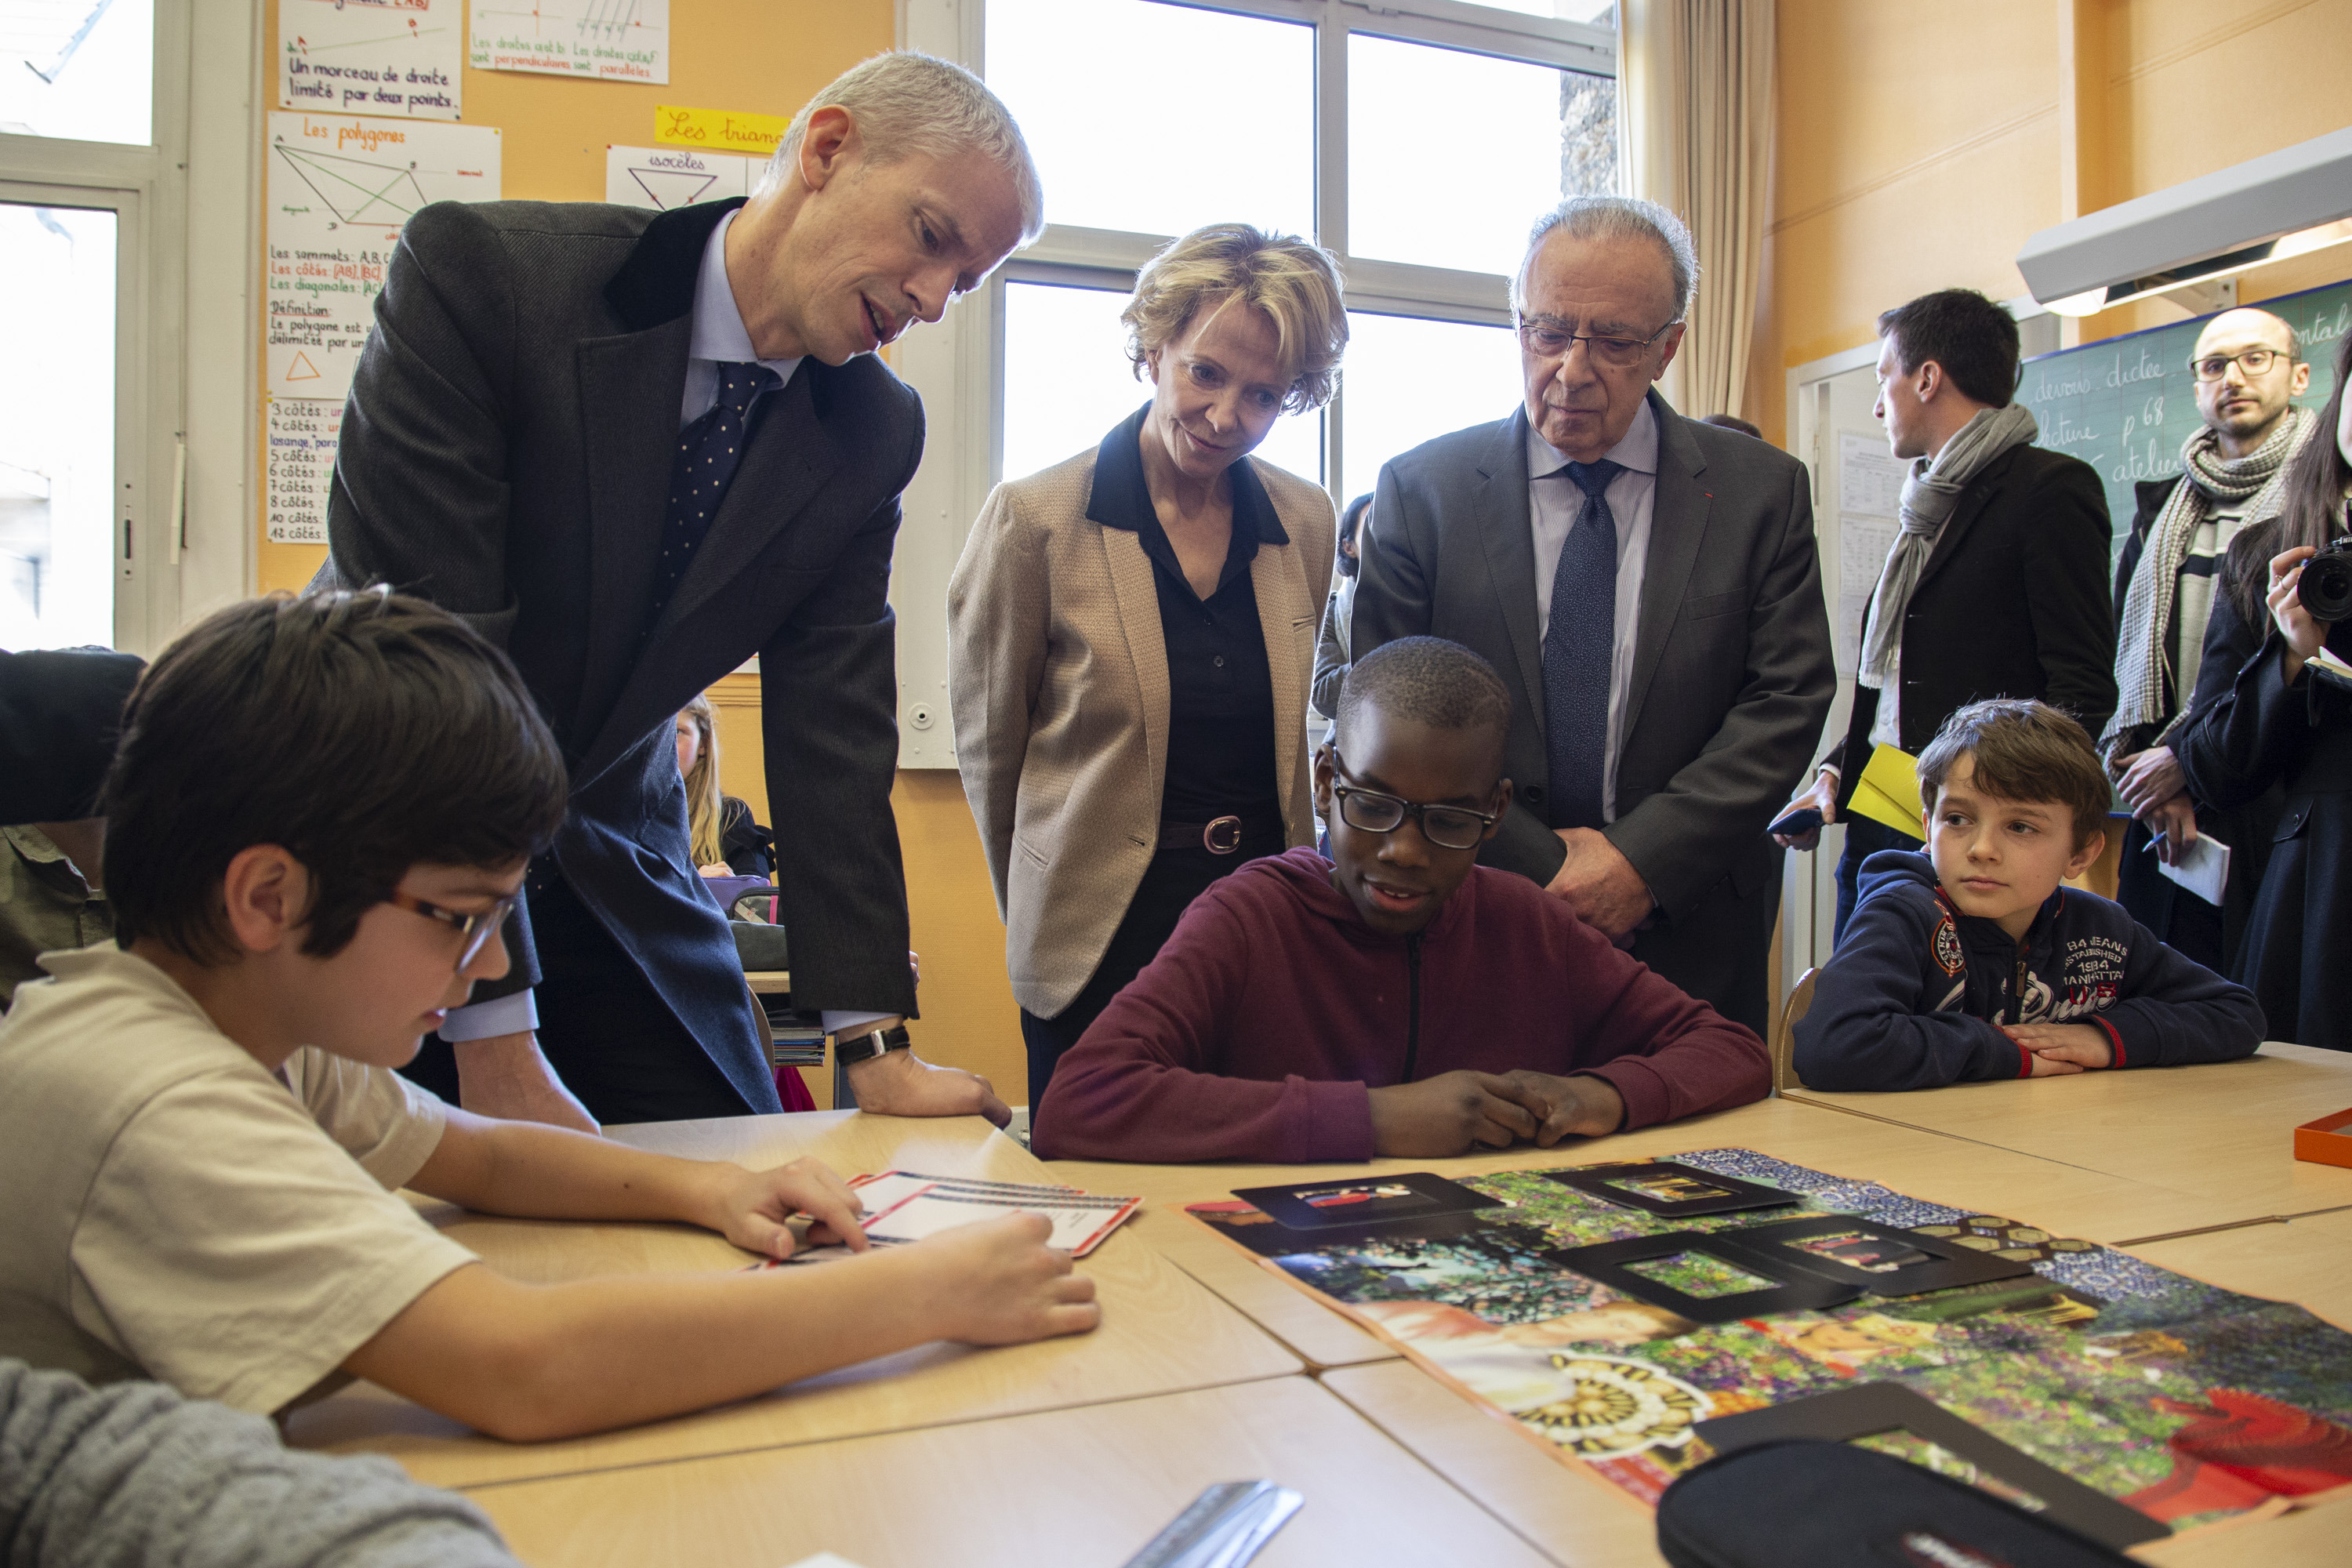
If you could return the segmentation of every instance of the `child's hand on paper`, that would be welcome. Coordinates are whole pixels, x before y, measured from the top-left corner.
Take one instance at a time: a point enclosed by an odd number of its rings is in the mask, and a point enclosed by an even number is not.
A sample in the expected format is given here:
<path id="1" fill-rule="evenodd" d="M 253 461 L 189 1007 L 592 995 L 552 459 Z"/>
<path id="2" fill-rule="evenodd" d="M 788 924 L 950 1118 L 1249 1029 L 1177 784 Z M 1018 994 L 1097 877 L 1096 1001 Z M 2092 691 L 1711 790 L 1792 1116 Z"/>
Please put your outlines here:
<path id="1" fill-rule="evenodd" d="M 2109 1068 L 2114 1064 L 2111 1042 L 2105 1031 L 2092 1025 L 2021 1025 L 2000 1026 L 2006 1035 L 2034 1057 L 2030 1076 L 2051 1076 Z"/>
<path id="2" fill-rule="evenodd" d="M 940 1288 L 933 1297 L 948 1316 L 942 1337 L 971 1344 L 1010 1344 L 1093 1330 L 1101 1319 L 1093 1279 L 1075 1271 L 1071 1254 L 1045 1246 L 1053 1226 L 1042 1214 L 1018 1213 L 957 1227 L 893 1250 L 895 1254 L 919 1256 L 936 1267 Z"/>
<path id="3" fill-rule="evenodd" d="M 810 1246 L 823 1245 L 837 1240 L 860 1252 L 871 1246 L 855 1217 L 864 1210 L 861 1200 L 837 1173 L 819 1160 L 803 1158 L 759 1173 L 739 1170 L 724 1179 L 712 1227 L 737 1246 L 777 1259 L 790 1256 L 796 1247 L 795 1237 L 787 1222 L 796 1214 L 805 1213 L 814 1220 L 805 1237 Z"/>

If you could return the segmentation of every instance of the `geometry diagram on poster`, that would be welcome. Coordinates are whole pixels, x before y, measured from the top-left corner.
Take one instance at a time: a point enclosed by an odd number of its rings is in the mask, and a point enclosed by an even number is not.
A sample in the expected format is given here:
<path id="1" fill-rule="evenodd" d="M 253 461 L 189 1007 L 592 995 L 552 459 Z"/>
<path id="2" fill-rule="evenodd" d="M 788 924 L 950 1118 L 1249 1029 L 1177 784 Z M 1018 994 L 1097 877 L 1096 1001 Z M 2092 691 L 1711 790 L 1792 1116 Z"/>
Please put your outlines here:
<path id="1" fill-rule="evenodd" d="M 326 543 L 329 489 L 345 404 L 337 399 L 284 398 L 267 398 L 267 539 L 273 543 Z"/>
<path id="2" fill-rule="evenodd" d="M 470 14 L 469 61 L 473 68 L 640 82 L 668 82 L 668 0 L 475 0 Z"/>
<path id="3" fill-rule="evenodd" d="M 699 152 L 679 147 L 637 147 L 613 145 L 608 147 L 605 199 L 608 203 L 663 210 L 690 205 L 748 195 L 768 159 Z"/>
<path id="4" fill-rule="evenodd" d="M 290 112 L 269 115 L 266 343 L 268 390 L 278 397 L 341 400 L 346 395 L 373 319 L 373 304 L 402 226 L 416 209 L 437 200 L 493 201 L 500 195 L 500 140 L 497 128 Z"/>
<path id="5" fill-rule="evenodd" d="M 458 120 L 461 68 L 464 53 L 462 0 L 279 0 L 280 65 L 278 96 L 281 106 L 324 111 Z"/>

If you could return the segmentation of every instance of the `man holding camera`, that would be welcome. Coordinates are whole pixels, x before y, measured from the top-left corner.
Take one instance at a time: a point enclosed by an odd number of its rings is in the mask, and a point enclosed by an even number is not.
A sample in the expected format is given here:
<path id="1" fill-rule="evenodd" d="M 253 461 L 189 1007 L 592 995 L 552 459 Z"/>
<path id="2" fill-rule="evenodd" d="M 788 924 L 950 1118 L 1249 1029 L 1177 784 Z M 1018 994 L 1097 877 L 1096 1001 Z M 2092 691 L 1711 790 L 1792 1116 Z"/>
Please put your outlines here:
<path id="1" fill-rule="evenodd" d="M 2193 805 L 2170 739 L 2194 705 L 2213 604 L 2216 566 L 2239 531 L 2276 513 L 2283 498 L 2278 480 L 2316 419 L 2290 402 L 2307 389 L 2311 370 L 2288 323 L 2265 310 L 2241 308 L 2214 316 L 2200 335 L 2191 359 L 2200 426 L 2183 444 L 2179 476 L 2137 484 L 2137 510 L 2116 577 L 2115 595 L 2120 613 L 2116 668 L 2120 703 L 2101 741 L 2122 796 L 2137 815 L 2125 836 L 2118 897 L 2136 919 L 2176 950 L 2218 972 L 2228 973 L 2259 863 L 2234 861 L 2225 906 L 2215 906 L 2162 876 L 2156 862 L 2172 863 L 2204 832 L 2246 855 L 2259 852 L 2267 816 L 2258 803 L 2231 816 Z M 2232 648 L 2243 657 L 2261 640 L 2257 626 Z"/>

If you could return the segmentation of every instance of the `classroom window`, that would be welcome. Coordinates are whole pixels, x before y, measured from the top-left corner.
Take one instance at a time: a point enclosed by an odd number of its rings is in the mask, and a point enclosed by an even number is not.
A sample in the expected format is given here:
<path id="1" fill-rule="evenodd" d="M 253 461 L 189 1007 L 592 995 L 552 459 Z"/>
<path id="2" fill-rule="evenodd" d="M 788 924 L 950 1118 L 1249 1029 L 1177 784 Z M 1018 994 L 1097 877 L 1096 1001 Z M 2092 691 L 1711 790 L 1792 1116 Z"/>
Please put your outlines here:
<path id="1" fill-rule="evenodd" d="M 0 337 L 19 366 L 40 366 L 40 374 L 0 376 L 0 648 L 56 647 L 113 642 L 110 521 L 114 475 L 114 306 L 118 279 L 116 213 L 0 203 Z"/>
<path id="2" fill-rule="evenodd" d="M 10 0 L 0 7 L 0 133 L 142 145 L 152 141 L 153 121 L 154 0 Z"/>
<path id="3" fill-rule="evenodd" d="M 143 651 L 180 622 L 175 475 L 184 414 L 183 364 L 177 356 L 185 291 L 181 237 L 158 219 L 181 209 L 186 190 L 187 47 L 191 0 L 0 0 L 0 337 L 9 366 L 39 369 L 0 380 L 0 647 L 112 645 Z"/>
<path id="4" fill-rule="evenodd" d="M 1614 189 L 1616 174 L 1614 5 L 1591 0 L 1528 0 L 1477 5 L 1427 0 L 1391 0 L 1378 7 L 1331 0 L 962 0 L 981 8 L 982 71 L 1015 114 L 1040 165 L 1051 227 L 1003 270 L 994 321 L 993 384 L 967 387 L 988 397 L 995 429 L 991 478 L 1020 477 L 1086 449 L 1149 393 L 1130 379 L 1116 316 L 1139 268 L 1169 237 L 1228 218 L 1315 238 L 1341 258 L 1354 331 L 1337 399 L 1325 413 L 1281 418 L 1258 455 L 1348 495 L 1370 487 L 1382 462 L 1423 440 L 1506 413 L 1517 398 L 1517 362 L 1508 331 L 1507 283 L 1533 218 L 1565 195 Z"/>

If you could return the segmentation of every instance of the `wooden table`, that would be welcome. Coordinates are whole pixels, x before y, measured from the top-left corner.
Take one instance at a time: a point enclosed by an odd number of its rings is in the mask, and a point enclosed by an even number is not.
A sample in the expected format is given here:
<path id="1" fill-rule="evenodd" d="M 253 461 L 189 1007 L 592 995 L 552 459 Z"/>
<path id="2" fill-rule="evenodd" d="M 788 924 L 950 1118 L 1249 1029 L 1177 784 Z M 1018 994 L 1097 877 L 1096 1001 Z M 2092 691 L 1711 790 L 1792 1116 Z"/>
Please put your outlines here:
<path id="1" fill-rule="evenodd" d="M 2352 1211 L 2339 1211 L 2278 1223 L 2263 1224 L 2139 1245 L 2129 1249 L 2133 1254 L 2168 1269 L 2252 1296 L 2293 1301 L 2352 1332 Z"/>
<path id="2" fill-rule="evenodd" d="M 1318 1369 L 1368 1363 L 1394 1354 L 1388 1346 L 1181 1212 L 1185 1204 L 1226 1197 L 1235 1188 L 1427 1168 L 1454 1176 L 1651 1156 L 1720 1147 L 1745 1147 L 1813 1168 L 1879 1183 L 1907 1195 L 2041 1226 L 2058 1234 L 2109 1243 L 2247 1219 L 2245 1205 L 2222 1195 L 2196 1196 L 2119 1176 L 2097 1174 L 2058 1162 L 1782 1098 L 1682 1122 L 1543 1150 L 1525 1146 L 1453 1160 L 1376 1160 L 1367 1164 L 1165 1166 L 1074 1161 L 1045 1162 L 1054 1178 L 1091 1191 L 1143 1195 L 1148 1204 L 1129 1227 Z"/>
<path id="3" fill-rule="evenodd" d="M 2291 1154 L 2294 1127 L 2352 1105 L 2352 1054 L 2273 1042 L 2241 1062 L 1962 1085 L 1900 1094 L 1832 1093 L 1795 1089 L 1788 1098 L 1866 1118 L 1928 1131 L 2218 1202 L 2238 1224 L 2352 1206 L 2352 1169 L 2295 1162 Z"/>
<path id="4" fill-rule="evenodd" d="M 1110 1566 L 1126 1561 L 1212 1482 L 1265 1478 L 1301 1491 L 1306 1503 L 1255 1561 L 1256 1568 L 1467 1563 L 1485 1568 L 1538 1568 L 1549 1560 L 1309 1378 L 1290 1377 L 1162 1396 L 563 1479 L 492 1487 L 472 1492 L 525 1561 L 570 1568 L 777 1568 L 828 1549 L 866 1568 L 1027 1568 L 1037 1563 Z"/>
<path id="5" fill-rule="evenodd" d="M 937 1343 L 799 1383 L 773 1394 L 707 1412 L 583 1438 L 530 1445 L 501 1443 L 364 1384 L 298 1413 L 289 1424 L 289 1439 L 300 1447 L 388 1453 L 429 1484 L 466 1486 L 815 1442 L 1211 1387 L 1299 1373 L 1302 1363 L 1135 1236 L 1120 1232 L 1077 1266 L 1095 1279 L 1105 1316 L 1094 1333 L 990 1351 Z M 900 1168 L 1015 1181 L 1049 1180 L 1029 1153 L 977 1118 L 920 1121 L 825 1112 L 610 1129 L 614 1138 L 662 1152 L 766 1166 L 811 1153 L 845 1173 Z M 681 1226 L 500 1220 L 436 1205 L 431 1217 L 501 1272 L 537 1282 L 614 1273 L 738 1269 L 751 1258 L 715 1235 Z"/>

